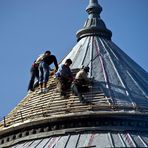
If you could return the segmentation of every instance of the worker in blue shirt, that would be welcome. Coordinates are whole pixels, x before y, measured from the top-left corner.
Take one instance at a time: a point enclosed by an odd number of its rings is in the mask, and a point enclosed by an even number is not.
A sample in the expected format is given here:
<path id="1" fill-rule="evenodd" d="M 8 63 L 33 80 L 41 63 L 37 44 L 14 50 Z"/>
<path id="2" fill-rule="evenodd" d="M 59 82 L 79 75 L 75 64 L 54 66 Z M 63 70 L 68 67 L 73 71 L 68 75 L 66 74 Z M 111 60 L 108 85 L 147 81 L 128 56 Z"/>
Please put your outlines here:
<path id="1" fill-rule="evenodd" d="M 67 59 L 65 63 L 60 66 L 58 70 L 55 74 L 55 76 L 57 83 L 57 88 L 60 93 L 61 96 L 66 97 L 66 92 L 71 86 L 72 80 L 73 82 L 73 77 L 72 73 L 70 69 L 70 66 L 72 63 L 71 59 Z"/>

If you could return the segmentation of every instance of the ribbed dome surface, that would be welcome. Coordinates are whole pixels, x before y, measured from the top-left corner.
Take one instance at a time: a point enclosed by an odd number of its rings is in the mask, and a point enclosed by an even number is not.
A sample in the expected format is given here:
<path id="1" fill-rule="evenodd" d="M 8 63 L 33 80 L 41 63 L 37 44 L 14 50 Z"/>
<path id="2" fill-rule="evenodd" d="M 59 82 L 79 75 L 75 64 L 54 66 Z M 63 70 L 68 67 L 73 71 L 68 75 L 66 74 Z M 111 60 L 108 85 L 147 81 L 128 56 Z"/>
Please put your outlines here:
<path id="1" fill-rule="evenodd" d="M 137 134 L 132 133 L 130 134 L 125 133 L 121 134 L 119 133 L 115 133 L 105 132 L 107 133 L 91 134 L 80 134 L 74 135 L 58 136 L 57 137 L 41 139 L 33 141 L 26 142 L 22 144 L 19 144 L 11 148 L 24 148 L 28 147 L 37 148 L 43 148 L 41 147 L 48 148 L 53 148 L 51 147 L 58 148 L 65 148 L 63 147 L 72 148 L 97 148 L 116 147 L 147 147 L 148 143 L 148 139 L 146 136 L 146 134 L 138 134 L 138 136 L 137 138 Z M 145 141 L 147 142 L 144 142 Z"/>
<path id="2" fill-rule="evenodd" d="M 148 88 L 147 90 L 148 82 L 148 73 L 145 71 L 137 64 L 127 55 L 110 40 L 95 36 L 88 36 L 90 37 L 85 37 L 78 42 L 77 44 L 67 56 L 66 58 L 70 58 L 74 61 L 73 62 L 72 68 L 78 68 L 82 67 L 82 65 L 91 67 L 90 68 L 90 76 L 95 78 L 96 84 L 94 85 L 98 86 L 102 86 L 101 87 L 104 91 L 106 96 L 110 99 L 110 103 L 113 105 L 123 106 L 127 107 L 128 106 L 134 109 L 140 108 L 141 109 L 148 109 Z"/>

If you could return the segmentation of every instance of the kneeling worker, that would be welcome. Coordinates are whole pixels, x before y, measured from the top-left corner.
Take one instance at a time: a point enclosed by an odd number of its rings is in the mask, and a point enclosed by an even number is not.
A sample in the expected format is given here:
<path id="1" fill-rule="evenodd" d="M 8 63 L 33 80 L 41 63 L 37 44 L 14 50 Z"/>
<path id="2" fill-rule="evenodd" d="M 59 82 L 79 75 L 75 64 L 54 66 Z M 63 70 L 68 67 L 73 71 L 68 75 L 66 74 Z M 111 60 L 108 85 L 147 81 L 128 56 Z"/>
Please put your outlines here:
<path id="1" fill-rule="evenodd" d="M 67 91 L 70 87 L 73 80 L 73 76 L 71 71 L 70 66 L 72 63 L 71 59 L 67 59 L 64 64 L 61 65 L 58 70 L 55 74 L 55 76 L 57 83 L 57 88 L 60 93 L 60 94 L 62 97 L 66 97 L 66 93 Z"/>
<path id="2" fill-rule="evenodd" d="M 88 87 L 91 82 L 89 78 L 88 77 L 89 67 L 82 67 L 84 68 L 80 69 L 80 71 L 76 74 L 75 79 L 72 86 L 73 93 L 78 96 L 81 102 L 86 102 L 86 100 L 84 100 L 84 98 L 81 93 L 83 92 L 87 92 L 89 89 L 89 87 Z"/>

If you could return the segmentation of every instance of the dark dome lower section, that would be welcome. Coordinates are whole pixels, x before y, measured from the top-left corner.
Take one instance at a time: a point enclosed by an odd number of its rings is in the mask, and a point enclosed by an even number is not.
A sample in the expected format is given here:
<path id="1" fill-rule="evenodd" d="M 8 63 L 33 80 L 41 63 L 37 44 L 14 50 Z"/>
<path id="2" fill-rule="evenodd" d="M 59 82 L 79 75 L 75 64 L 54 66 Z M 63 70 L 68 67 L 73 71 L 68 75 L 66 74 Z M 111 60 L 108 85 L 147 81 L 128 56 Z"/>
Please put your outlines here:
<path id="1" fill-rule="evenodd" d="M 139 114 L 111 113 L 106 113 L 108 114 L 101 112 L 103 113 L 93 113 L 75 114 L 63 117 L 47 118 L 30 121 L 17 125 L 12 125 L 14 126 L 4 129 L 0 134 L 0 145 L 3 146 L 10 146 L 16 144 L 20 142 L 25 141 L 25 142 L 32 139 L 43 139 L 55 136 L 58 137 L 62 137 L 68 135 L 76 135 L 90 133 L 97 133 L 97 135 L 100 131 L 102 135 L 104 133 L 109 133 L 113 134 L 122 133 L 124 134 L 129 133 L 137 134 L 137 132 L 143 134 L 145 133 L 147 138 L 148 138 L 148 126 L 148 119 L 146 115 Z"/>
<path id="2" fill-rule="evenodd" d="M 41 147 L 48 148 L 91 148 L 97 148 L 116 147 L 148 147 L 148 137 L 147 133 L 139 133 L 137 137 L 137 134 L 130 132 L 106 132 L 102 133 L 96 132 L 82 132 L 84 133 L 74 134 L 68 134 L 63 136 L 61 135 L 56 136 L 52 137 L 42 138 L 34 140 L 26 141 L 23 142 L 15 145 L 11 148 L 18 148 L 22 147 L 29 148 L 43 148 Z"/>

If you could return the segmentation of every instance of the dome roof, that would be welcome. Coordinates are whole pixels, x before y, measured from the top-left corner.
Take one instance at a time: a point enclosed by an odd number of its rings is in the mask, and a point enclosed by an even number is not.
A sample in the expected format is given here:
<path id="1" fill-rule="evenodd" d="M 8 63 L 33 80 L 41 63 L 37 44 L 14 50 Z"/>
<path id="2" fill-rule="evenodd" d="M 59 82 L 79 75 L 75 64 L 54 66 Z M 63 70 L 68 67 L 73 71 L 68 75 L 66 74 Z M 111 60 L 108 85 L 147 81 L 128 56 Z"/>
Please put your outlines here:
<path id="1" fill-rule="evenodd" d="M 148 147 L 148 92 L 147 88 L 148 84 L 148 73 L 135 62 L 114 43 L 111 39 L 112 34 L 111 31 L 106 28 L 105 23 L 101 20 L 100 15 L 102 9 L 97 0 L 90 0 L 86 11 L 88 12 L 89 16 L 83 28 L 77 32 L 78 43 L 75 46 L 61 62 L 62 65 L 69 58 L 73 61 L 71 68 L 74 76 L 82 66 L 89 66 L 89 77 L 94 77 L 93 84 L 89 86 L 89 91 L 83 94 L 86 100 L 90 102 L 86 104 L 81 102 L 77 96 L 73 95 L 71 90 L 67 90 L 68 98 L 61 98 L 59 93 L 56 90 L 56 83 L 53 76 L 51 76 L 48 82 L 49 92 L 45 94 L 37 94 L 39 88 L 36 88 L 35 92 L 27 95 L 4 119 L 0 124 L 0 145 L 7 147 L 11 146 L 16 148 L 23 147 L 55 147 L 60 148 L 64 147 L 68 148 L 79 147 L 86 147 L 84 148 L 96 147 Z"/>

